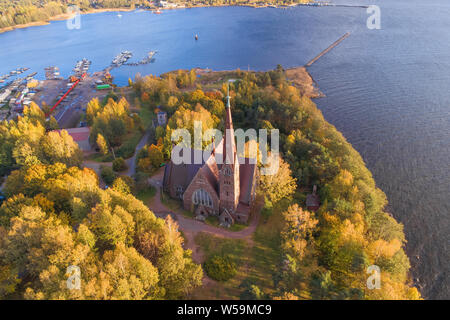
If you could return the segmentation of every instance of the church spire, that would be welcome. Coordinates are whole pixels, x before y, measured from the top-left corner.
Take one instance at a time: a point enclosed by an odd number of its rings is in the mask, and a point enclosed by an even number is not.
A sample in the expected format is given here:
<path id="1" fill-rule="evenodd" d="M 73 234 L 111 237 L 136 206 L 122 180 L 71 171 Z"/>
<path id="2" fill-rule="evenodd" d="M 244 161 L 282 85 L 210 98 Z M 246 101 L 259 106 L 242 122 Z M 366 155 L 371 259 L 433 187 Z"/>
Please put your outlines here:
<path id="1" fill-rule="evenodd" d="M 229 85 L 229 81 L 227 84 L 227 106 L 225 107 L 230 108 L 230 100 Z"/>
<path id="2" fill-rule="evenodd" d="M 227 92 L 226 118 L 225 121 L 225 131 L 223 147 L 223 163 L 229 164 L 233 164 L 235 160 L 236 149 L 234 136 L 234 132 L 231 113 L 230 96 L 229 83 L 228 81 Z"/>

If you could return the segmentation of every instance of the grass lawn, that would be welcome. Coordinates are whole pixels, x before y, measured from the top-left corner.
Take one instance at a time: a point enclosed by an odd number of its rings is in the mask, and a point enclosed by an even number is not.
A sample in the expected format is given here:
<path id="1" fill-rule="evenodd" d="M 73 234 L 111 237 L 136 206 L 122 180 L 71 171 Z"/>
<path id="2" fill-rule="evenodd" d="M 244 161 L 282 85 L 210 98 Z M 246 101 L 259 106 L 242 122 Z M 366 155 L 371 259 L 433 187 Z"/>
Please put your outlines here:
<path id="1" fill-rule="evenodd" d="M 153 112 L 148 108 L 141 108 L 139 111 L 139 115 L 142 121 L 143 126 L 146 128 L 148 128 L 151 124 L 152 120 L 154 116 Z"/>
<path id="2" fill-rule="evenodd" d="M 128 134 L 127 135 L 123 140 L 124 141 L 120 147 L 115 151 L 116 157 L 121 157 L 125 159 L 127 159 L 133 156 L 137 145 L 139 142 L 143 134 L 140 130 L 136 130 L 135 131 Z"/>
<path id="3" fill-rule="evenodd" d="M 189 211 L 187 211 L 183 208 L 182 203 L 181 201 L 174 199 L 170 198 L 165 192 L 161 192 L 161 202 L 167 207 L 171 210 L 180 213 L 189 218 L 194 218 L 194 213 Z"/>
<path id="4" fill-rule="evenodd" d="M 248 227 L 247 225 L 236 223 L 234 223 L 228 230 L 235 232 L 241 231 L 242 230 L 246 228 L 247 227 Z"/>
<path id="5" fill-rule="evenodd" d="M 246 277 L 248 260 L 246 253 L 249 249 L 249 245 L 245 240 L 237 239 L 227 239 L 218 237 L 205 233 L 198 233 L 195 238 L 195 242 L 201 247 L 205 261 L 213 255 L 229 255 L 234 261 L 237 267 L 237 274 L 229 280 L 225 282 L 220 282 L 212 280 L 208 284 L 196 289 L 191 295 L 191 299 L 239 299 L 242 290 L 238 287 Z"/>
<path id="6" fill-rule="evenodd" d="M 124 138 L 123 143 L 116 151 L 116 157 L 123 157 L 125 160 L 133 156 L 136 148 L 143 135 L 141 131 L 136 129 L 135 131 L 130 133 Z M 147 130 L 150 126 L 154 115 L 152 111 L 142 106 L 139 110 L 139 116 L 142 122 L 143 127 Z"/>
<path id="7" fill-rule="evenodd" d="M 206 218 L 205 223 L 212 226 L 220 228 L 222 228 L 220 225 L 218 217 L 214 216 L 210 216 Z M 235 223 L 229 228 L 227 228 L 227 230 L 235 232 L 240 231 L 249 226 L 241 224 Z"/>
<path id="8" fill-rule="evenodd" d="M 104 155 L 100 153 L 93 153 L 88 156 L 84 158 L 87 160 L 104 163 L 108 162 L 112 162 L 114 159 L 112 155 L 110 154 Z"/>
<path id="9" fill-rule="evenodd" d="M 278 270 L 280 259 L 280 245 L 281 241 L 280 234 L 282 227 L 282 220 L 281 213 L 286 207 L 285 203 L 273 209 L 273 213 L 265 219 L 261 219 L 257 228 L 253 236 L 253 245 L 244 240 L 236 239 L 226 239 L 203 233 L 199 233 L 194 240 L 201 247 L 205 260 L 215 254 L 230 254 L 238 267 L 237 275 L 225 282 L 218 282 L 212 280 L 194 291 L 190 298 L 197 299 L 239 299 L 244 289 L 239 288 L 243 281 L 248 281 L 257 286 L 266 294 L 270 296 L 276 294 L 276 289 L 274 285 L 273 278 L 274 273 Z"/>
<path id="10" fill-rule="evenodd" d="M 266 294 L 271 295 L 275 293 L 276 288 L 274 287 L 273 278 L 274 273 L 278 270 L 281 258 L 280 253 L 281 237 L 280 235 L 283 223 L 281 212 L 285 210 L 285 205 L 281 205 L 274 208 L 272 214 L 265 219 L 262 218 L 253 236 L 254 244 L 251 250 L 251 266 L 249 270 L 248 277 L 252 283 L 256 285 Z"/>
<path id="11" fill-rule="evenodd" d="M 156 192 L 156 188 L 152 186 L 150 186 L 150 187 L 146 189 L 139 192 L 136 196 L 136 198 L 140 200 L 145 204 L 146 204 L 155 196 Z"/>

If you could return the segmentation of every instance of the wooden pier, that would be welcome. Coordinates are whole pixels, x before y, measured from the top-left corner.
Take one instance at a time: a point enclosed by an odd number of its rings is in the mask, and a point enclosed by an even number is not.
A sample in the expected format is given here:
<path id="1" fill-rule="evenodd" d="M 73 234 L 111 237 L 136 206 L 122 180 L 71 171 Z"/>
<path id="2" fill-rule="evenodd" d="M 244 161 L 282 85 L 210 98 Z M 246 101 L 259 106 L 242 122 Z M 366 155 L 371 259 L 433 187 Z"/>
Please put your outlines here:
<path id="1" fill-rule="evenodd" d="M 314 63 L 320 58 L 324 55 L 330 51 L 338 45 L 351 34 L 348 32 L 346 33 L 324 50 L 318 55 L 306 64 L 305 67 L 309 67 Z"/>

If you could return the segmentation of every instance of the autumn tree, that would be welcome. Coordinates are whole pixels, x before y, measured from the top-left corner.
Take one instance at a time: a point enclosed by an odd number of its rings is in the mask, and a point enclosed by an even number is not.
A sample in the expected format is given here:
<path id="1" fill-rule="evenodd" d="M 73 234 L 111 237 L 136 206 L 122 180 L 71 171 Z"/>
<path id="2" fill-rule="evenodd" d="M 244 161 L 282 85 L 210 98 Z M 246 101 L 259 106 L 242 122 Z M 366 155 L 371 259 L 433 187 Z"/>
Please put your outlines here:
<path id="1" fill-rule="evenodd" d="M 107 143 L 105 139 L 102 134 L 99 133 L 97 136 L 96 143 L 100 151 L 103 155 L 107 155 L 109 152 Z"/>
<path id="2" fill-rule="evenodd" d="M 296 187 L 296 179 L 292 177 L 292 173 L 290 169 L 288 164 L 280 157 L 278 158 L 279 164 L 278 170 L 273 174 L 261 175 L 260 179 L 259 188 L 261 194 L 268 200 L 270 204 L 275 204 L 282 199 L 291 197 L 295 191 Z M 275 158 L 271 161 L 277 161 Z"/>
<path id="3" fill-rule="evenodd" d="M 129 195 L 113 189 L 104 190 L 99 189 L 95 172 L 72 168 L 67 169 L 61 164 L 40 169 L 41 173 L 33 178 L 32 171 L 22 169 L 30 181 L 44 177 L 32 188 L 9 189 L 16 192 L 0 209 L 0 214 L 7 214 L 7 222 L 0 225 L 0 294 L 2 298 L 19 297 L 30 299 L 175 299 L 184 297 L 194 288 L 201 284 L 202 273 L 201 267 L 192 261 L 191 253 L 182 248 L 183 240 L 174 221 L 159 219 L 140 201 Z M 68 266 L 75 266 L 81 269 L 80 290 L 67 290 Z M 66 214 L 81 211 L 87 213 L 74 221 Z M 51 200 L 46 197 L 58 192 L 57 198 Z M 88 176 L 83 179 L 83 175 L 91 175 L 96 180 L 89 182 Z M 32 199 L 33 193 L 39 193 Z"/>
<path id="4" fill-rule="evenodd" d="M 284 227 L 282 233 L 283 243 L 283 247 L 285 251 L 290 253 L 293 256 L 295 256 L 299 259 L 303 259 L 305 251 L 308 244 L 312 239 L 312 234 L 319 221 L 313 218 L 311 213 L 302 209 L 298 204 L 293 204 L 283 213 L 284 223 Z"/>

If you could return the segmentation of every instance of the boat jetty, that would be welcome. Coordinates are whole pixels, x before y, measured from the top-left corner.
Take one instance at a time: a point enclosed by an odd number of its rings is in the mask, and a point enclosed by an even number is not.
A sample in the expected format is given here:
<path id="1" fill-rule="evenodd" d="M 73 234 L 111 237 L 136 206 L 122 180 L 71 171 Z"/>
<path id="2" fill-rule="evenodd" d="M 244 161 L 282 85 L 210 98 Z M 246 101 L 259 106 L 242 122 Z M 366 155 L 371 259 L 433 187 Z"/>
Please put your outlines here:
<path id="1" fill-rule="evenodd" d="M 60 80 L 64 79 L 60 76 L 59 68 L 55 66 L 49 66 L 51 67 L 47 67 L 43 70 L 45 70 L 45 76 L 47 80 Z"/>
<path id="2" fill-rule="evenodd" d="M 305 67 L 309 67 L 319 59 L 334 48 L 338 45 L 348 37 L 350 36 L 350 32 L 347 32 L 337 40 L 334 42 L 327 48 L 320 53 L 306 64 Z"/>
<path id="3" fill-rule="evenodd" d="M 3 83 L 11 77 L 19 75 L 28 70 L 29 70 L 29 68 L 25 68 L 21 67 L 23 68 L 18 68 L 14 70 L 13 70 L 8 73 L 4 75 L 0 76 L 0 83 Z"/>
<path id="4" fill-rule="evenodd" d="M 147 64 L 153 62 L 154 62 L 155 59 L 152 57 L 158 52 L 156 51 L 152 51 L 148 52 L 147 56 L 138 62 L 128 63 L 127 63 L 123 65 L 131 66 L 135 66 Z"/>
<path id="5" fill-rule="evenodd" d="M 37 72 L 35 72 L 31 74 L 26 77 L 26 80 L 29 81 L 34 80 L 32 79 L 36 76 Z"/>
<path id="6" fill-rule="evenodd" d="M 92 62 L 85 58 L 83 58 L 83 59 L 77 62 L 75 67 L 73 70 L 75 78 L 76 77 L 80 77 L 84 74 L 87 73 Z"/>
<path id="7" fill-rule="evenodd" d="M 126 63 L 132 56 L 133 55 L 131 51 L 124 51 L 122 52 L 114 58 L 111 64 L 111 67 L 118 67 Z"/>

